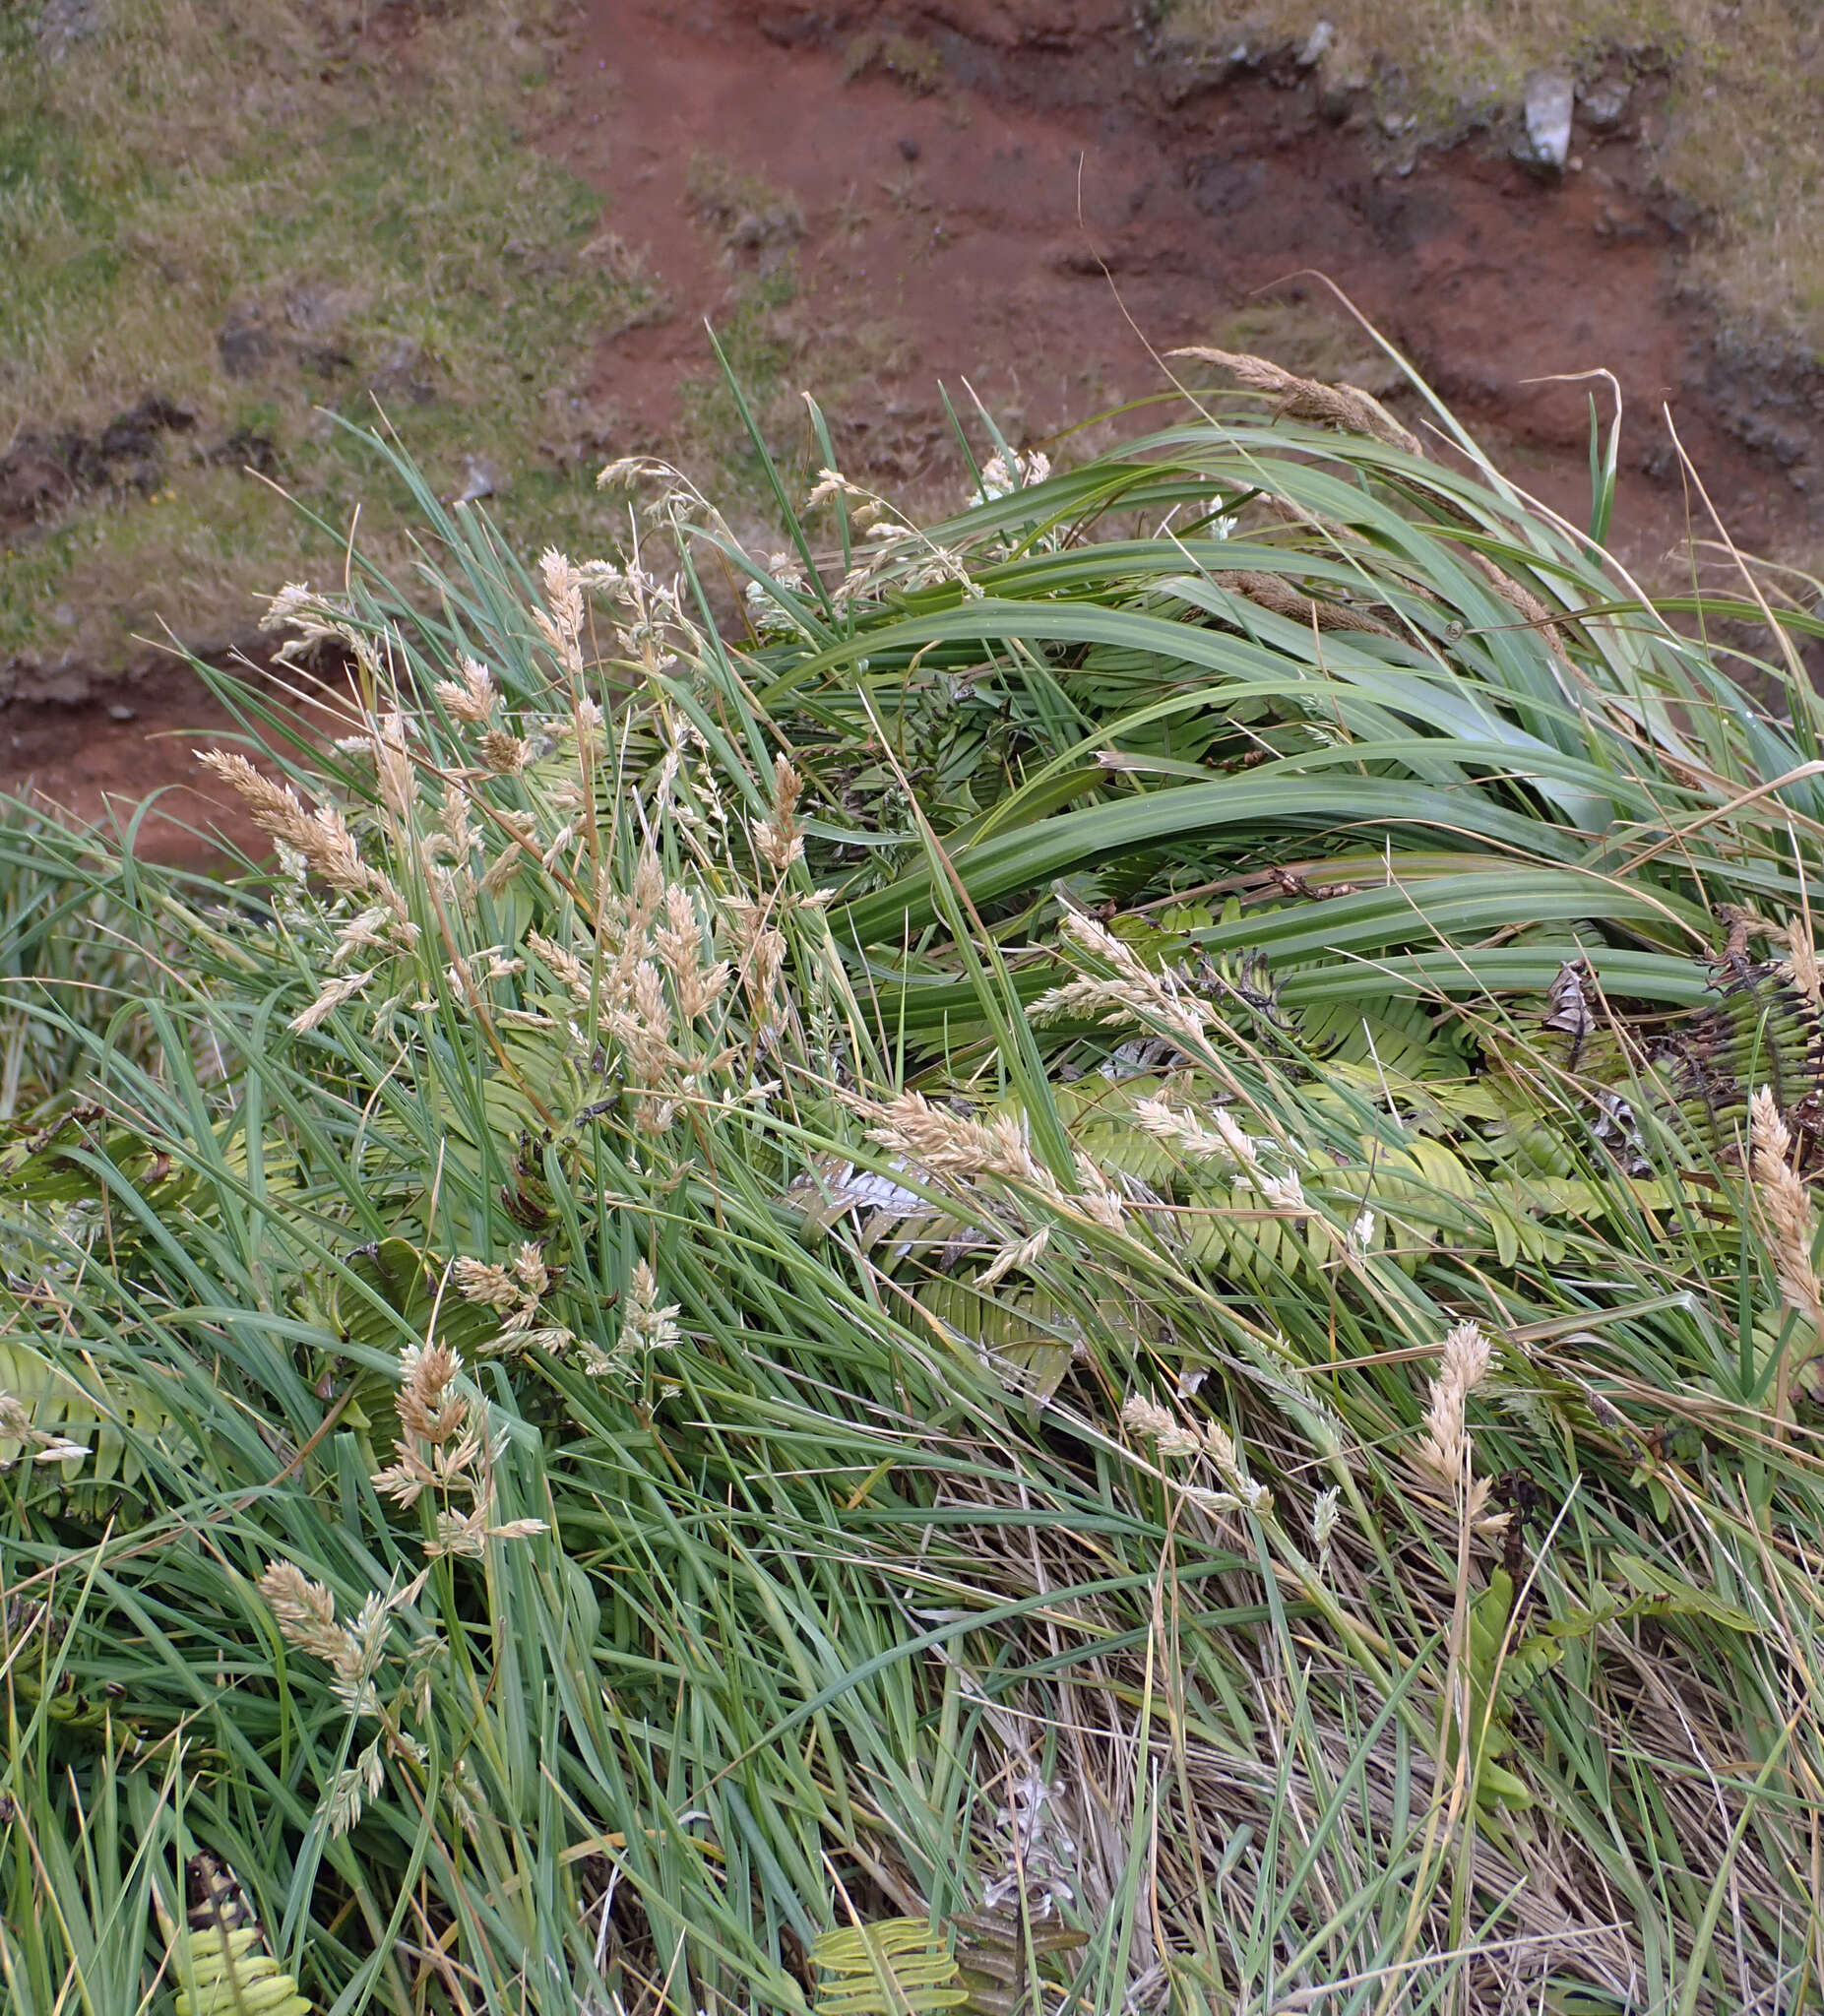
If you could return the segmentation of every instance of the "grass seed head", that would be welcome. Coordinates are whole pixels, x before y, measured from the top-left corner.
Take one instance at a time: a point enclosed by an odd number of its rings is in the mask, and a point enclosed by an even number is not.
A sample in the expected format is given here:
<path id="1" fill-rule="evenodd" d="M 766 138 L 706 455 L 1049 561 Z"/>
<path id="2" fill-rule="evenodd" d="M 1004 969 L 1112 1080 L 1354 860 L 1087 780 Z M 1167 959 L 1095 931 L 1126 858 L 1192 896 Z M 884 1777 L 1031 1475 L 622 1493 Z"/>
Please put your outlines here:
<path id="1" fill-rule="evenodd" d="M 1770 1087 L 1758 1088 L 1749 1108 L 1752 1166 L 1778 1283 L 1786 1304 L 1817 1324 L 1824 1323 L 1824 1295 L 1812 1257 L 1816 1229 L 1808 1190 L 1791 1164 L 1792 1138 Z"/>
<path id="2" fill-rule="evenodd" d="M 447 679 L 436 682 L 434 689 L 437 698 L 452 716 L 468 724 L 484 725 L 490 721 L 499 698 L 491 673 L 484 664 L 470 656 L 460 662 L 460 677 L 456 680 Z"/>

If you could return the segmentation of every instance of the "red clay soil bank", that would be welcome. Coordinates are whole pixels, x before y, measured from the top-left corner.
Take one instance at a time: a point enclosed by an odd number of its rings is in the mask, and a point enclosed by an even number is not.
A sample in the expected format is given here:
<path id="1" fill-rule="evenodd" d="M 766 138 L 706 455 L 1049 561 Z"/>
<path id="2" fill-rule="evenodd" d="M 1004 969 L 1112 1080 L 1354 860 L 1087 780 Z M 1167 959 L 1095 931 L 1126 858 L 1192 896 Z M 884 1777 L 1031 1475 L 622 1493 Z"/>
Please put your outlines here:
<path id="1" fill-rule="evenodd" d="M 232 747 L 240 725 L 201 686 L 186 667 L 171 662 L 147 667 L 129 685 L 102 685 L 74 703 L 17 701 L 0 711 L 0 790 L 28 795 L 85 822 L 126 825 L 140 801 L 155 791 L 160 796 L 141 829 L 137 850 L 141 857 L 199 867 L 220 858 L 214 833 L 259 859 L 269 847 L 235 800 L 195 761 L 195 749 L 220 742 Z"/>
<path id="2" fill-rule="evenodd" d="M 1438 391 L 1554 503 L 1580 514 L 1587 504 L 1587 388 L 1523 381 L 1604 365 L 1617 374 L 1626 403 L 1629 472 L 1615 534 L 1626 558 L 1650 567 L 1685 531 L 1684 492 L 1659 409 L 1670 402 L 1685 446 L 1737 539 L 1754 550 L 1809 545 L 1821 387 L 1768 373 L 1766 357 L 1730 357 L 1679 281 L 1690 219 L 1654 189 L 1638 152 L 1638 118 L 1573 140 L 1582 168 L 1549 185 L 1490 145 L 1420 156 L 1406 174 L 1376 166 L 1361 105 L 1322 94 L 1287 52 L 1222 78 L 1152 49 L 1122 0 L 942 0 L 942 4 L 820 6 L 789 0 L 593 0 L 576 62 L 599 80 L 599 100 L 546 143 L 611 197 L 610 225 L 665 285 L 673 314 L 603 346 L 598 383 L 633 428 L 673 420 L 678 384 L 712 368 L 702 320 L 727 317 L 733 288 L 770 247 L 724 250 L 714 227 L 692 220 L 683 183 L 692 158 L 710 158 L 796 200 L 806 227 L 795 247 L 803 330 L 848 335 L 863 373 L 843 416 L 863 454 L 887 480 L 915 481 L 945 451 L 933 381 L 969 379 L 992 409 L 1036 437 L 1162 383 L 1152 351 L 1204 339 L 1265 289 L 1328 302 L 1323 274 L 1420 365 Z"/>
<path id="3" fill-rule="evenodd" d="M 684 387 L 713 374 L 704 319 L 726 326 L 763 267 L 789 258 L 796 290 L 770 332 L 803 347 L 786 374 L 825 395 L 848 468 L 913 502 L 956 496 L 957 472 L 935 385 L 971 383 L 1008 431 L 1034 441 L 1162 385 L 1156 351 L 1211 338 L 1251 302 L 1298 295 L 1312 312 L 1333 312 L 1323 274 L 1404 349 L 1518 477 L 1569 516 L 1587 509 L 1587 387 L 1524 382 L 1605 365 L 1620 379 L 1628 414 L 1615 542 L 1628 562 L 1663 580 L 1687 526 L 1687 494 L 1659 409 L 1670 404 L 1684 444 L 1735 539 L 1751 550 L 1798 557 L 1814 548 L 1824 488 L 1824 393 L 1815 367 L 1728 338 L 1681 283 L 1692 219 L 1654 187 L 1638 144 L 1654 89 L 1639 83 L 1620 125 L 1573 137 L 1582 169 L 1543 183 L 1490 140 L 1393 162 L 1362 102 L 1329 94 L 1284 51 L 1238 69 L 1199 71 L 1152 46 L 1121 0 L 908 0 L 900 7 L 749 0 L 588 0 L 566 60 L 573 111 L 537 140 L 604 193 L 604 225 L 649 266 L 669 300 L 665 318 L 602 345 L 595 389 L 615 416 L 606 453 L 664 448 L 679 436 Z M 181 817 L 207 817 L 189 755 L 207 703 L 175 673 L 123 694 L 136 717 L 19 703 L 0 714 L 0 784 L 33 780 L 45 794 L 93 816 L 103 799 L 176 783 Z M 718 181 L 735 192 L 716 220 L 700 199 Z"/>

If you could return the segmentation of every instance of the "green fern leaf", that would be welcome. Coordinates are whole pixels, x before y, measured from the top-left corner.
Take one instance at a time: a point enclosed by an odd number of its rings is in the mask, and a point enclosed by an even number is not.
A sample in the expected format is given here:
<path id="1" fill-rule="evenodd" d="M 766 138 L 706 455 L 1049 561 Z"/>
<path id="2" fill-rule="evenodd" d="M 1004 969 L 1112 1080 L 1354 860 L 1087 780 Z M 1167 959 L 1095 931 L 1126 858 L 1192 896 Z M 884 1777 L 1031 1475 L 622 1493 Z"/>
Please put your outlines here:
<path id="1" fill-rule="evenodd" d="M 948 1937 L 924 1920 L 903 1919 L 833 1930 L 816 1939 L 810 1957 L 821 1976 L 814 2007 L 817 2016 L 912 2016 L 958 2008 L 968 2000 Z"/>
<path id="2" fill-rule="evenodd" d="M 177 1985 L 173 2016 L 310 2016 L 311 2004 L 274 1959 L 237 1879 L 213 1856 L 199 1853 L 186 1866 L 186 1887 L 190 1904 L 186 1925 L 171 1941 L 171 1963 Z"/>
<path id="3" fill-rule="evenodd" d="M 917 1300 L 926 1313 L 946 1330 L 983 1351 L 1011 1375 L 1011 1383 L 1040 1400 L 1051 1398 L 1070 1366 L 1077 1341 L 1048 1296 L 1023 1292 L 1006 1286 L 995 1295 L 977 1290 L 971 1282 L 936 1276 L 917 1290 Z"/>

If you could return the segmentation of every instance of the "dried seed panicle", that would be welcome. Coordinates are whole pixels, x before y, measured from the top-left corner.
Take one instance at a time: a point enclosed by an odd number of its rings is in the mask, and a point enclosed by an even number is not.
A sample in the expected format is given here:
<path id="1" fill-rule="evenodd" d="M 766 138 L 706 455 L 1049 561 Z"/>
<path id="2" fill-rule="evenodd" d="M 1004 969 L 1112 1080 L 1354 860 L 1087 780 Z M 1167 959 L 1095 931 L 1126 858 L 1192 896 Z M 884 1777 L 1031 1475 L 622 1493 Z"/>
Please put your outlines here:
<path id="1" fill-rule="evenodd" d="M 1201 346 L 1187 346 L 1168 353 L 1214 364 L 1228 371 L 1247 389 L 1273 398 L 1279 415 L 1336 426 L 1345 431 L 1365 435 L 1422 459 L 1423 449 L 1415 437 L 1367 393 L 1350 386 L 1333 386 L 1302 377 L 1263 357 Z"/>
<path id="2" fill-rule="evenodd" d="M 480 738 L 479 752 L 484 768 L 497 777 L 517 775 L 525 769 L 531 753 L 528 742 L 504 726 L 495 725 L 487 728 Z"/>
<path id="3" fill-rule="evenodd" d="M 1154 1441 L 1163 1457 L 1180 1458 L 1202 1455 L 1205 1447 L 1202 1437 L 1194 1430 L 1186 1426 L 1167 1409 L 1147 1397 L 1135 1395 L 1124 1401 L 1121 1410 L 1121 1422 L 1131 1430 Z"/>
<path id="4" fill-rule="evenodd" d="M 235 752 L 209 749 L 196 752 L 199 762 L 232 788 L 245 802 L 256 825 L 269 836 L 288 846 L 303 858 L 309 869 L 338 894 L 359 894 L 376 886 L 377 876 L 363 861 L 340 810 L 329 805 L 308 812 L 291 788 L 265 776 L 245 757 Z"/>
<path id="5" fill-rule="evenodd" d="M 1789 922 L 1787 929 L 1789 956 L 1781 965 L 1782 974 L 1816 1011 L 1824 1014 L 1824 989 L 1821 985 L 1818 958 L 1811 931 L 1805 917 L 1795 915 Z"/>
<path id="6" fill-rule="evenodd" d="M 546 609 L 533 609 L 533 620 L 564 671 L 578 677 L 584 670 L 580 640 L 584 618 L 583 576 L 570 560 L 555 547 L 547 547 L 540 557 L 539 569 Z"/>
<path id="7" fill-rule="evenodd" d="M 1817 1324 L 1824 1324 L 1824 1292 L 1812 1258 L 1816 1229 L 1807 1187 L 1791 1164 L 1792 1138 L 1770 1087 L 1763 1086 L 1755 1092 L 1749 1111 L 1752 1165 L 1778 1282 L 1786 1304 Z"/>
<path id="8" fill-rule="evenodd" d="M 1492 1359 L 1491 1344 L 1478 1325 L 1467 1320 L 1454 1325 L 1444 1339 L 1440 1371 L 1432 1380 L 1423 1434 L 1415 1456 L 1419 1465 L 1434 1480 L 1454 1490 L 1468 1480 L 1473 1448 L 1465 1426 L 1467 1398 L 1486 1373 Z"/>
<path id="9" fill-rule="evenodd" d="M 767 819 L 754 822 L 753 831 L 756 850 L 776 875 L 782 875 L 803 856 L 804 844 L 795 813 L 802 787 L 802 779 L 785 755 L 776 758 L 772 811 Z"/>
<path id="10" fill-rule="evenodd" d="M 456 680 L 439 680 L 434 687 L 436 697 L 453 717 L 469 724 L 481 725 L 489 722 L 500 697 L 489 669 L 473 658 L 465 656 L 459 666 L 460 677 Z"/>

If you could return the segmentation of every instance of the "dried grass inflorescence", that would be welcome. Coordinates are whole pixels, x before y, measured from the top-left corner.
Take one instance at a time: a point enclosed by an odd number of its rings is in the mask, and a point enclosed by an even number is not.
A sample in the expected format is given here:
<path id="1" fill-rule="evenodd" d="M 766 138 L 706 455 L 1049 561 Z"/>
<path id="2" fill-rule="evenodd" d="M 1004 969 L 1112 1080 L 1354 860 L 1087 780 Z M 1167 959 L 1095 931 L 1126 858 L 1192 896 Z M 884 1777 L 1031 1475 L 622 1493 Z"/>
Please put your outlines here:
<path id="1" fill-rule="evenodd" d="M 1750 1107 L 1750 1137 L 1752 1169 L 1766 1240 L 1784 1304 L 1810 1323 L 1812 1336 L 1800 1342 L 1783 1368 L 1783 1385 L 1797 1371 L 1808 1371 L 1813 1379 L 1824 1356 L 1824 1293 L 1814 1262 L 1816 1228 L 1808 1188 L 1792 1164 L 1792 1136 L 1770 1087 L 1762 1086 L 1754 1094 Z"/>
<path id="2" fill-rule="evenodd" d="M 1415 1461 L 1431 1481 L 1454 1493 L 1472 1491 L 1473 1445 L 1466 1426 L 1467 1400 L 1487 1372 L 1492 1354 L 1490 1342 L 1477 1322 L 1464 1320 L 1451 1327 L 1443 1341 L 1441 1369 L 1431 1382 L 1428 1406 L 1422 1436 L 1415 1451 Z"/>
<path id="3" fill-rule="evenodd" d="M 461 660 L 459 680 L 439 680 L 433 688 L 437 699 L 456 720 L 471 725 L 482 725 L 489 722 L 499 701 L 499 695 L 491 673 L 485 665 L 470 656 Z"/>
<path id="4" fill-rule="evenodd" d="M 1273 1495 L 1252 1477 L 1230 1433 L 1213 1418 L 1192 1424 L 1149 1397 L 1135 1395 L 1124 1400 L 1120 1412 L 1121 1422 L 1132 1431 L 1153 1441 L 1162 1458 L 1174 1461 L 1207 1459 L 1223 1481 L 1224 1490 L 1198 1489 L 1192 1498 L 1202 1512 L 1218 1513 L 1244 1508 L 1264 1519 L 1273 1515 Z"/>
<path id="5" fill-rule="evenodd" d="M 1793 916 L 1787 927 L 1788 958 L 1780 967 L 1783 974 L 1815 1013 L 1824 1015 L 1824 991 L 1815 945 L 1808 921 L 1802 916 Z"/>
<path id="6" fill-rule="evenodd" d="M 1080 1189 L 1067 1192 L 1048 1168 L 1034 1156 L 1026 1123 L 1014 1114 L 1002 1113 L 987 1121 L 935 1104 L 920 1093 L 909 1091 L 882 1104 L 855 1102 L 873 1119 L 868 1138 L 901 1159 L 919 1178 L 965 1192 L 979 1179 L 996 1178 L 1032 1193 L 1062 1215 L 1085 1217 L 1112 1231 L 1121 1228 L 1124 1213 L 1122 1198 L 1089 1157 L 1079 1153 L 1074 1162 Z"/>
<path id="7" fill-rule="evenodd" d="M 782 876 L 803 856 L 804 843 L 795 814 L 802 788 L 801 777 L 784 754 L 776 760 L 772 807 L 767 819 L 754 822 L 754 842 L 759 854 L 776 876 Z"/>
<path id="8" fill-rule="evenodd" d="M 1277 413 L 1285 417 L 1335 426 L 1349 432 L 1364 435 L 1420 458 L 1423 452 L 1418 440 L 1367 393 L 1349 386 L 1334 386 L 1301 377 L 1267 358 L 1202 346 L 1187 346 L 1168 353 L 1210 363 L 1228 371 L 1247 389 L 1272 398 Z"/>
<path id="9" fill-rule="evenodd" d="M 1170 975 L 1150 969 L 1132 949 L 1099 920 L 1076 911 L 1065 919 L 1064 931 L 1072 950 L 1108 966 L 1107 975 L 1083 975 L 1041 994 L 1029 1011 L 1037 1022 L 1077 1018 L 1107 1024 L 1138 1022 L 1170 1032 L 1192 1054 L 1207 1053 L 1207 1033 L 1212 1019 L 1208 1006 Z"/>
<path id="10" fill-rule="evenodd" d="M 372 1476 L 372 1484 L 404 1510 L 410 1510 L 427 1491 L 435 1498 L 434 1535 L 423 1546 L 427 1557 L 483 1554 L 488 1542 L 524 1539 L 546 1531 L 544 1522 L 535 1518 L 494 1523 L 496 1492 L 494 1470 L 503 1445 L 488 1438 L 483 1408 L 460 1383 L 461 1360 L 446 1345 L 428 1342 L 409 1346 L 400 1357 L 400 1383 L 395 1405 L 402 1432 L 394 1443 L 394 1462 Z M 537 1263 L 536 1279 L 543 1284 L 542 1262 Z"/>
<path id="11" fill-rule="evenodd" d="M 660 1302 L 657 1274 L 645 1259 L 635 1264 L 626 1293 L 624 1321 L 612 1347 L 605 1351 L 591 1342 L 584 1345 L 583 1367 L 595 1376 L 637 1386 L 644 1385 L 656 1358 L 674 1350 L 680 1342 L 679 1304 Z"/>
<path id="12" fill-rule="evenodd" d="M 406 952 L 417 944 L 418 930 L 397 882 L 364 859 L 341 808 L 327 804 L 309 812 L 291 788 L 268 777 L 239 753 L 211 749 L 197 752 L 200 763 L 237 791 L 257 825 L 299 862 L 303 871 L 339 897 L 377 897 L 380 901 L 344 928 L 341 957 L 362 944 L 385 943 Z M 308 1014 L 315 1015 L 304 1027 L 314 1027 L 357 987 L 337 982 L 345 991 L 328 990 Z"/>

